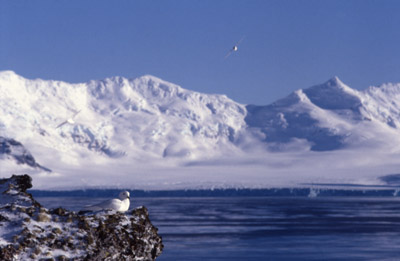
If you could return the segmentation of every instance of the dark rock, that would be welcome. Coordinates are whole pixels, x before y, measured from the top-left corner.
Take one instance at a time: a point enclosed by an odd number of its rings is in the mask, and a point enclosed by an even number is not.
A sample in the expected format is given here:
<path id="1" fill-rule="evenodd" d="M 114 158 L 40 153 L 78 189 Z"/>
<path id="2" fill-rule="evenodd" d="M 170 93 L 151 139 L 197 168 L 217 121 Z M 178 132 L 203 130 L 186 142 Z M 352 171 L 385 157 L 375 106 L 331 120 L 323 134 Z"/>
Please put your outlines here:
<path id="1" fill-rule="evenodd" d="M 48 172 L 51 172 L 51 170 L 38 164 L 32 155 L 23 145 L 23 144 L 13 139 L 7 138 L 0 136 L 0 155 L 6 155 L 6 157 L 13 159 L 19 164 L 25 164 L 31 167 L 41 169 Z"/>
<path id="2" fill-rule="evenodd" d="M 0 246 L 0 260 L 26 260 L 30 259 L 41 260 L 155 260 L 162 252 L 163 246 L 161 237 L 157 233 L 157 229 L 151 223 L 147 209 L 143 206 L 125 214 L 113 211 L 106 211 L 81 214 L 61 208 L 48 210 L 40 205 L 26 190 L 32 187 L 31 178 L 27 175 L 18 176 L 14 175 L 10 178 L 0 180 L 0 224 L 3 228 L 0 233 L 3 242 Z"/>
<path id="3" fill-rule="evenodd" d="M 66 209 L 60 207 L 52 210 L 51 211 L 50 213 L 53 214 L 60 216 L 65 216 L 67 211 Z"/>

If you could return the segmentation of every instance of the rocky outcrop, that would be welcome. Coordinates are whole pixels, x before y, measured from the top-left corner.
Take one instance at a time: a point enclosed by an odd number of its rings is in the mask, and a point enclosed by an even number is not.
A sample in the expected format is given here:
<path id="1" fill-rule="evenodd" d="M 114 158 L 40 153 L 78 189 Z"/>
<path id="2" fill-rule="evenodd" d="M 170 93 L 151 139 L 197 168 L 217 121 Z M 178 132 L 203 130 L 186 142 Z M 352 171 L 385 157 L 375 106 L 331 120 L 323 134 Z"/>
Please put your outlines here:
<path id="1" fill-rule="evenodd" d="M 0 260 L 129 260 L 154 260 L 161 254 L 163 247 L 161 238 L 157 233 L 157 228 L 152 225 L 146 207 L 140 207 L 124 214 L 113 211 L 105 211 L 81 214 L 61 208 L 53 209 L 47 209 L 40 205 L 26 190 L 31 187 L 31 177 L 27 175 L 14 175 L 10 178 L 0 180 Z"/>
<path id="2" fill-rule="evenodd" d="M 22 143 L 13 139 L 7 138 L 0 136 L 0 160 L 2 157 L 11 158 L 17 162 L 17 164 L 25 164 L 31 167 L 41 169 L 48 172 L 51 172 L 51 170 L 38 164 L 35 159 L 29 151 L 24 147 Z"/>

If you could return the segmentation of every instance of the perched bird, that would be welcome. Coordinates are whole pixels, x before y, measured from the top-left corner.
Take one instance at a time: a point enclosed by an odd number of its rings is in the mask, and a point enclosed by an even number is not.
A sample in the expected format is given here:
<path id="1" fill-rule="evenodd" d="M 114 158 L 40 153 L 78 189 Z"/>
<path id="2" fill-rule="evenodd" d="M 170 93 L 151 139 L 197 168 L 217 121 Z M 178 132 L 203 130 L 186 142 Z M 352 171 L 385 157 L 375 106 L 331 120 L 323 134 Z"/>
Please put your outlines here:
<path id="1" fill-rule="evenodd" d="M 244 38 L 244 35 L 232 48 L 232 50 L 231 48 L 227 54 L 224 59 L 227 59 L 232 53 L 237 51 L 238 50 L 238 46 Z"/>
<path id="2" fill-rule="evenodd" d="M 115 210 L 119 212 L 125 212 L 129 209 L 130 203 L 130 194 L 128 191 L 124 191 L 119 194 L 119 199 L 114 198 L 91 206 L 86 207 L 83 211 L 91 211 L 110 210 Z"/>

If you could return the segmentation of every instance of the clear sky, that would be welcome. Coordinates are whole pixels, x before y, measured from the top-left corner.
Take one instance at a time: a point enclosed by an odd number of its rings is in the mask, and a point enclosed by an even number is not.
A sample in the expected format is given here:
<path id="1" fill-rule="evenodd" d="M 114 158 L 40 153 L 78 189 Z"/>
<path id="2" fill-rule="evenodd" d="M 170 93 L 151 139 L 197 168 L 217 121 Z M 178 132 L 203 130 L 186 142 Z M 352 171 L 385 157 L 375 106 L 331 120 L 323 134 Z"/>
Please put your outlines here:
<path id="1" fill-rule="evenodd" d="M 387 82 L 400 82 L 400 1 L 394 0 L 243 0 L 161 0 L 157 1 L 147 0 L 138 1 L 116 0 L 35 0 L 0 0 L 0 70 L 12 70 L 25 77 L 60 80 L 71 82 L 82 82 L 114 76 L 133 78 L 149 74 L 177 84 L 187 89 L 208 93 L 225 94 L 239 103 L 265 105 L 285 96 L 294 90 L 322 83 L 335 76 L 353 88 L 360 89 Z M 239 46 L 239 50 L 224 60 L 225 55 L 242 36 L 246 37 Z"/>

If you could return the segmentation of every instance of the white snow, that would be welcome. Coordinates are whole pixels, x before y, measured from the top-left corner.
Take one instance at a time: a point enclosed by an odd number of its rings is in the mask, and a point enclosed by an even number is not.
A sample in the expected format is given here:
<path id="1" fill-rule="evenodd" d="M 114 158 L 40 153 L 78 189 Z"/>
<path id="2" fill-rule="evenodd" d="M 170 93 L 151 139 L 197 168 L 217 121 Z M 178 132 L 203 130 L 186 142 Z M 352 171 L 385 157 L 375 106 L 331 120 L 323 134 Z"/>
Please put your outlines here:
<path id="1" fill-rule="evenodd" d="M 379 87 L 370 87 L 363 91 L 354 90 L 344 84 L 336 77 L 323 84 L 306 89 L 301 89 L 270 105 L 264 106 L 244 106 L 223 95 L 205 94 L 191 91 L 149 75 L 134 79 L 115 77 L 86 83 L 70 84 L 65 82 L 26 79 L 10 71 L 0 72 L 0 137 L 11 138 L 22 143 L 40 165 L 53 170 L 50 173 L 24 165 L 19 165 L 9 157 L 0 156 L 0 177 L 8 177 L 14 173 L 27 173 L 33 176 L 34 189 L 63 189 L 95 187 L 142 189 L 176 189 L 187 188 L 296 186 L 303 183 L 341 183 L 380 184 L 378 177 L 385 175 L 399 173 L 400 139 L 400 84 L 386 84 Z"/>

